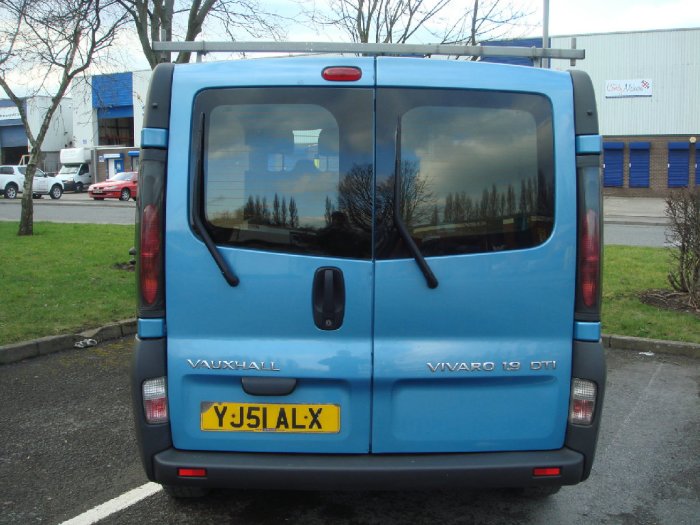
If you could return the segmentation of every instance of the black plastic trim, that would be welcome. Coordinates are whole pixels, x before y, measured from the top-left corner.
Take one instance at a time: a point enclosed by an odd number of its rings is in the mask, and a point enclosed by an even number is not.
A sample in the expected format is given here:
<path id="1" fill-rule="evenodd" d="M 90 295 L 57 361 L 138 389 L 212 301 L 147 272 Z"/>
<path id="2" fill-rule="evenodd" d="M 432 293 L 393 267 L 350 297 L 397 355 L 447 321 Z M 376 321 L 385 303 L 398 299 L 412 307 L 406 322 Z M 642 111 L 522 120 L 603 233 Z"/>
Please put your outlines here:
<path id="1" fill-rule="evenodd" d="M 205 115 L 201 112 L 198 128 L 198 141 L 199 149 L 197 153 L 196 160 L 194 188 L 194 196 L 195 208 L 192 215 L 194 225 L 225 280 L 232 287 L 236 287 L 240 284 L 240 280 L 224 259 L 203 223 L 201 217 L 204 208 L 203 197 L 204 173 L 205 137 Z"/>
<path id="2" fill-rule="evenodd" d="M 574 103 L 575 135 L 598 135 L 599 131 L 598 118 L 596 106 L 595 91 L 591 80 L 589 76 L 586 72 L 578 70 L 569 70 L 571 76 L 573 85 Z"/>
<path id="3" fill-rule="evenodd" d="M 154 455 L 172 447 L 172 441 L 169 423 L 154 425 L 146 423 L 144 412 L 142 394 L 142 385 L 145 380 L 166 376 L 166 339 L 155 339 L 141 340 L 137 336 L 133 355 L 131 377 L 132 408 L 134 419 L 137 442 L 143 466 L 149 480 L 155 480 L 153 459 Z"/>
<path id="4" fill-rule="evenodd" d="M 585 457 L 582 481 L 589 477 L 595 456 L 606 386 L 606 360 L 603 346 L 601 342 L 589 342 L 575 341 L 573 346 L 572 377 L 590 380 L 597 384 L 597 398 L 593 421 L 590 426 L 581 426 L 568 424 L 565 442 L 566 447 L 579 452 Z"/>
<path id="5" fill-rule="evenodd" d="M 580 453 L 564 448 L 553 451 L 442 454 L 350 455 L 243 453 L 198 452 L 170 449 L 157 454 L 154 459 L 156 481 L 164 484 L 218 488 L 320 490 L 405 490 L 451 488 L 496 488 L 565 485 L 581 482 L 584 457 Z M 555 477 L 533 478 L 533 468 L 546 466 L 561 467 L 561 475 Z M 207 478 L 178 478 L 177 468 L 206 468 Z"/>
<path id="6" fill-rule="evenodd" d="M 171 102 L 171 97 L 173 74 L 175 66 L 171 63 L 162 63 L 157 65 L 153 71 L 147 95 L 142 128 L 156 128 L 169 129 L 169 125 Z"/>
<path id="7" fill-rule="evenodd" d="M 400 201 L 402 177 L 401 172 L 401 120 L 399 117 L 396 132 L 396 146 L 394 180 L 394 193 L 393 214 L 395 227 L 415 260 L 426 281 L 427 286 L 431 289 L 437 288 L 439 283 L 428 263 L 413 239 L 404 222 L 401 213 Z"/>
<path id="8" fill-rule="evenodd" d="M 274 378 L 252 377 L 245 377 L 241 379 L 242 387 L 245 393 L 256 396 L 283 396 L 291 394 L 295 388 L 298 381 L 294 378 Z"/>

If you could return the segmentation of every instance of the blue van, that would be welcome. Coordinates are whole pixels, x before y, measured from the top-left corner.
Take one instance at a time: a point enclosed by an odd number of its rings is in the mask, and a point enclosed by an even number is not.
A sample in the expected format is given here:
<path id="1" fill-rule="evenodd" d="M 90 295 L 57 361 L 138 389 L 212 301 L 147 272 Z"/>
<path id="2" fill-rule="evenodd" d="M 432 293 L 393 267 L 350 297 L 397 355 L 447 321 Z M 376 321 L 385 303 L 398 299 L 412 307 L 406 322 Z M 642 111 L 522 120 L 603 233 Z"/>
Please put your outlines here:
<path id="1" fill-rule="evenodd" d="M 132 381 L 137 437 L 146 474 L 175 497 L 202 495 L 210 488 L 331 489 L 417 489 L 453 487 L 520 487 L 546 494 L 587 479 L 593 463 L 605 386 L 605 360 L 600 338 L 601 203 L 599 158 L 601 147 L 592 82 L 585 73 L 475 62 L 408 57 L 321 55 L 157 66 L 150 82 L 142 136 L 137 227 L 139 306 Z"/>

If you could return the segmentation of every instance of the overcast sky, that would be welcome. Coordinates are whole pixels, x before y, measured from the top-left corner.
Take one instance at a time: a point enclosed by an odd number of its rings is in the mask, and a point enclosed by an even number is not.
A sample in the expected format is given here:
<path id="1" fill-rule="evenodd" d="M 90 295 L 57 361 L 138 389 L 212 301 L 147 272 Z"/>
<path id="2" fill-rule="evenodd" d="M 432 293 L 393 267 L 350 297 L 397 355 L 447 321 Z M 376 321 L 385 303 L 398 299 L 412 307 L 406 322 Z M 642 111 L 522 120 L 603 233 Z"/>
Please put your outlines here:
<path id="1" fill-rule="evenodd" d="M 700 27 L 700 3 L 696 0 L 550 0 L 550 35 L 628 31 L 696 27 Z M 530 3 L 538 12 L 540 19 L 544 1 L 531 1 Z"/>

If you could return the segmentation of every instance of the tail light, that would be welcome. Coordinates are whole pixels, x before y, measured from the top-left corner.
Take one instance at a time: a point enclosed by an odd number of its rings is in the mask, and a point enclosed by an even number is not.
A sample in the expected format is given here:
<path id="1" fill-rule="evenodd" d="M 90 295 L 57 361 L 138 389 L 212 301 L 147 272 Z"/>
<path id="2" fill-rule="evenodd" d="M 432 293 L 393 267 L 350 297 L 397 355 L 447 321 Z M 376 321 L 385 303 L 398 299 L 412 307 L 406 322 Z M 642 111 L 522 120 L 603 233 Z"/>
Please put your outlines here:
<path id="1" fill-rule="evenodd" d="M 583 218 L 581 226 L 581 231 L 579 243 L 579 282 L 581 299 L 584 307 L 589 308 L 596 308 L 598 299 L 598 291 L 600 280 L 600 229 L 598 212 L 592 209 L 587 209 Z"/>
<path id="2" fill-rule="evenodd" d="M 578 239 L 576 307 L 576 320 L 595 322 L 600 321 L 601 285 L 602 217 L 602 203 L 600 177 L 599 155 L 591 155 L 577 157 L 578 211 Z"/>
<path id="3" fill-rule="evenodd" d="M 591 425 L 595 412 L 597 393 L 597 385 L 592 381 L 577 378 L 573 378 L 571 386 L 571 397 L 570 402 L 569 423 L 577 425 Z"/>
<path id="4" fill-rule="evenodd" d="M 161 252 L 162 248 L 161 223 L 157 208 L 153 204 L 149 204 L 143 209 L 140 228 L 141 232 L 140 245 L 140 276 L 141 294 L 145 306 L 153 306 L 160 294 L 161 268 Z"/>
<path id="5" fill-rule="evenodd" d="M 137 233 L 136 245 L 139 249 L 137 270 L 138 274 L 137 281 L 139 289 L 139 307 L 138 316 L 143 319 L 164 318 L 164 216 L 163 197 L 165 186 L 166 150 L 144 148 L 141 152 L 140 171 L 138 180 Z"/>
<path id="6" fill-rule="evenodd" d="M 168 410 L 166 380 L 165 376 L 144 381 L 142 385 L 142 393 L 145 417 L 148 424 L 155 424 L 165 423 L 169 421 Z"/>

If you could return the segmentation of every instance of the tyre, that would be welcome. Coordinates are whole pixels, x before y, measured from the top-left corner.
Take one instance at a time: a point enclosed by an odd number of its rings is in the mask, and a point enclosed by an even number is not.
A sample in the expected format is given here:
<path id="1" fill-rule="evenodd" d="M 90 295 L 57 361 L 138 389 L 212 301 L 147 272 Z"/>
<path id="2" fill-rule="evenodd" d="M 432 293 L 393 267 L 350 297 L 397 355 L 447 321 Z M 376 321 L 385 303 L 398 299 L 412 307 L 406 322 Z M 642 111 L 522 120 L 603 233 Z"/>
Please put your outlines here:
<path id="1" fill-rule="evenodd" d="M 16 199 L 18 193 L 18 189 L 17 186 L 13 183 L 9 183 L 5 188 L 4 193 L 4 197 L 7 199 Z"/>
<path id="2" fill-rule="evenodd" d="M 63 193 L 63 190 L 60 185 L 56 184 L 51 188 L 50 193 L 50 197 L 55 200 L 56 199 L 60 199 Z"/>
<path id="3" fill-rule="evenodd" d="M 205 496 L 209 493 L 209 489 L 200 487 L 182 486 L 163 485 L 164 490 L 171 498 L 180 499 L 187 499 L 200 498 Z"/>
<path id="4" fill-rule="evenodd" d="M 130 200 L 131 196 L 131 191 L 127 188 L 125 188 L 121 191 L 119 199 L 122 201 L 126 201 Z"/>
<path id="5" fill-rule="evenodd" d="M 84 185 L 80 182 L 79 181 L 76 185 L 75 190 L 76 193 L 82 193 L 84 190 Z"/>

